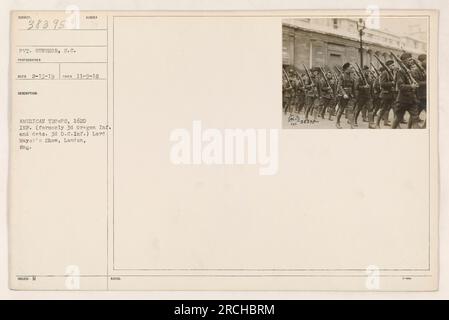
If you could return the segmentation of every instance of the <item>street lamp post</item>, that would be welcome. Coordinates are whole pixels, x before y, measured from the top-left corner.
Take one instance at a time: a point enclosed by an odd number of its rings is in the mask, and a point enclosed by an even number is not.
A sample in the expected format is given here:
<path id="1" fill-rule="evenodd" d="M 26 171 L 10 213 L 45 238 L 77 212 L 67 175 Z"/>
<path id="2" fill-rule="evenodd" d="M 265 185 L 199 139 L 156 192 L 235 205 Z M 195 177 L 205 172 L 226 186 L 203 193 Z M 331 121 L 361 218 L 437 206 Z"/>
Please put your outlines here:
<path id="1" fill-rule="evenodd" d="M 363 67 L 363 38 L 365 26 L 365 22 L 361 17 L 357 23 L 357 28 L 359 32 L 360 40 L 360 49 L 359 47 L 360 55 L 360 64 L 362 69 Z"/>

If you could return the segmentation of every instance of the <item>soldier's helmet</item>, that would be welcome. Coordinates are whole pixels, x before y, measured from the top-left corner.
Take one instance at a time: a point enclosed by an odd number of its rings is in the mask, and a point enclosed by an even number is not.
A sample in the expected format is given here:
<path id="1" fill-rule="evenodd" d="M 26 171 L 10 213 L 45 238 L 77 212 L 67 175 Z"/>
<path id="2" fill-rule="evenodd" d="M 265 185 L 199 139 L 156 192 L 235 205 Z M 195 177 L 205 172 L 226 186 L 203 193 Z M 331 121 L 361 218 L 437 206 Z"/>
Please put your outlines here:
<path id="1" fill-rule="evenodd" d="M 342 67 L 343 71 L 345 71 L 350 68 L 351 64 L 348 62 L 344 64 L 343 65 Z"/>
<path id="2" fill-rule="evenodd" d="M 394 65 L 394 61 L 392 60 L 387 60 L 385 64 L 388 66 L 392 65 L 393 63 Z"/>
<path id="3" fill-rule="evenodd" d="M 422 63 L 422 62 L 426 62 L 426 58 L 427 60 L 426 55 L 427 54 L 421 54 L 418 56 L 418 60 Z"/>
<path id="4" fill-rule="evenodd" d="M 404 52 L 400 57 L 401 60 L 404 61 L 409 59 L 413 57 L 412 56 L 410 53 L 406 52 Z"/>

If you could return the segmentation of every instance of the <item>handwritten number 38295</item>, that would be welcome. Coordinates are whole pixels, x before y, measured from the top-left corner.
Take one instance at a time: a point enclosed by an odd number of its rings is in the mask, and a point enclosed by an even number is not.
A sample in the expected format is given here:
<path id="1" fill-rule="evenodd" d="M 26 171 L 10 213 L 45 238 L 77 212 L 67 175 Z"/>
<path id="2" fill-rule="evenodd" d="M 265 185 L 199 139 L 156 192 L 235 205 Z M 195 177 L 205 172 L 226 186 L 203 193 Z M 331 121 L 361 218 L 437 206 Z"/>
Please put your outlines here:
<path id="1" fill-rule="evenodd" d="M 53 21 L 39 19 L 35 20 L 32 19 L 28 20 L 28 25 L 27 30 L 31 30 L 34 29 L 38 30 L 55 29 L 64 29 L 65 25 L 65 20 L 57 19 L 51 20 Z"/>

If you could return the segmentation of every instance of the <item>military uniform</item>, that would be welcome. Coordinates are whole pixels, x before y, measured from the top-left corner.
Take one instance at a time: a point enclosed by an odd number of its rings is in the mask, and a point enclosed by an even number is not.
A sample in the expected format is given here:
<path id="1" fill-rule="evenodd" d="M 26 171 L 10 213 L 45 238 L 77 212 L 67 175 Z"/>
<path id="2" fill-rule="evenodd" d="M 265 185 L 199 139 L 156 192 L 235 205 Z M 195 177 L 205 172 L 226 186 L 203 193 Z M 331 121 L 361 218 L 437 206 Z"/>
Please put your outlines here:
<path id="1" fill-rule="evenodd" d="M 351 99 L 353 99 L 355 95 L 355 82 L 350 72 L 345 71 L 350 67 L 349 62 L 343 66 L 344 73 L 340 77 L 339 84 L 340 82 L 339 91 L 339 108 L 337 114 L 336 124 L 337 128 L 341 128 L 340 120 L 343 113 L 348 108 L 350 108 L 349 104 Z"/>
<path id="2" fill-rule="evenodd" d="M 417 90 L 417 86 L 410 82 L 407 74 L 405 70 L 399 69 L 396 75 L 396 85 L 398 93 L 394 106 L 395 118 L 393 122 L 392 128 L 394 129 L 399 127 L 400 122 L 403 118 L 406 111 L 410 114 L 410 126 L 411 128 L 417 125 L 419 121 L 419 112 L 417 95 L 416 94 Z M 401 55 L 401 60 L 406 64 L 411 57 L 410 53 L 405 53 Z"/>
<path id="3" fill-rule="evenodd" d="M 323 118 L 324 120 L 326 110 L 330 111 L 329 112 L 329 119 L 330 121 L 332 116 L 333 110 L 334 105 L 335 107 L 335 100 L 334 93 L 336 88 L 335 87 L 335 80 L 331 77 L 327 76 L 327 81 L 323 77 L 320 81 L 320 86 L 319 84 L 320 92 L 320 112 L 321 118 Z M 329 82 L 329 87 L 328 85 Z"/>
<path id="4" fill-rule="evenodd" d="M 427 97 L 426 74 L 417 68 L 412 71 L 413 78 L 417 81 L 419 86 L 416 90 L 417 101 L 418 105 L 418 113 L 419 115 L 422 111 L 426 111 L 427 107 Z M 409 122 L 408 126 L 410 129 L 412 125 L 410 121 Z M 425 68 L 425 62 L 421 65 Z"/>
<path id="5" fill-rule="evenodd" d="M 297 85 L 298 85 L 297 81 L 296 76 L 293 69 L 290 69 L 289 72 L 289 77 L 292 88 L 291 93 L 290 102 L 288 107 L 288 111 L 291 112 L 294 110 L 297 104 Z"/>
<path id="6" fill-rule="evenodd" d="M 394 103 L 396 95 L 394 79 L 390 76 L 387 70 L 383 70 L 380 76 L 380 83 L 381 91 L 380 96 L 381 102 L 380 111 L 378 117 L 376 121 L 376 127 L 379 128 L 380 126 L 380 121 L 386 114 L 387 116 Z M 384 125 L 387 124 L 384 118 Z M 389 66 L 392 62 L 388 64 Z M 392 73 L 394 71 L 389 71 Z"/>
<path id="7" fill-rule="evenodd" d="M 285 88 L 285 103 L 283 103 L 284 113 L 291 112 L 291 107 L 295 104 L 296 94 L 296 87 L 294 79 L 294 75 L 293 70 L 290 69 L 288 74 L 288 78 L 286 75 L 285 79 L 284 79 L 286 83 Z"/>
<path id="8" fill-rule="evenodd" d="M 299 80 L 300 75 L 298 75 L 298 77 L 296 79 L 296 110 L 299 114 L 304 107 L 306 98 L 305 95 L 305 91 L 304 86 L 303 88 L 300 78 Z"/>
<path id="9" fill-rule="evenodd" d="M 284 113 L 287 113 L 289 107 L 293 92 L 293 88 L 290 84 L 288 80 L 284 78 L 283 81 L 282 89 L 283 97 L 283 109 Z"/>
<path id="10" fill-rule="evenodd" d="M 318 96 L 318 90 L 315 77 L 312 74 L 312 79 L 313 83 L 308 79 L 307 79 L 305 88 L 306 104 L 305 115 L 305 119 L 308 120 L 308 117 L 315 107 L 316 100 Z"/>
<path id="11" fill-rule="evenodd" d="M 358 117 L 361 111 L 366 111 L 372 112 L 372 100 L 371 102 L 372 94 L 372 80 L 365 75 L 366 83 L 364 79 L 358 79 L 355 86 L 356 88 L 355 93 L 356 91 L 356 101 L 352 124 L 353 126 L 357 126 Z M 365 115 L 366 118 L 366 112 Z"/>
<path id="12" fill-rule="evenodd" d="M 371 124 L 371 120 L 374 124 L 374 119 L 376 116 L 381 107 L 381 96 L 380 98 L 381 92 L 380 79 L 380 75 L 374 79 L 373 84 L 372 95 L 373 107 L 372 118 L 369 119 Z"/>
<path id="13" fill-rule="evenodd" d="M 426 79 L 426 75 L 424 74 L 419 70 L 415 70 L 413 74 L 413 76 L 418 83 L 419 85 L 416 92 L 418 101 L 418 104 L 420 111 L 426 110 L 427 106 L 427 92 Z"/>

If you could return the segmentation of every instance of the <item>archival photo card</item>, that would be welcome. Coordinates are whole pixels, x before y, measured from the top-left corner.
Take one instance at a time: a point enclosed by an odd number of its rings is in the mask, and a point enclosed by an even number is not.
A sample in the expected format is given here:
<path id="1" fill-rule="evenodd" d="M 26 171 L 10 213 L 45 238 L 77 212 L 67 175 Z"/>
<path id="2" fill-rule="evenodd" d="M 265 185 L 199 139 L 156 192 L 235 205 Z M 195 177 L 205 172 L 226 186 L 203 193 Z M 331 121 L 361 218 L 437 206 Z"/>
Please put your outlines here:
<path id="1" fill-rule="evenodd" d="M 437 100 L 438 12 L 429 10 L 229 11 L 84 11 L 75 8 L 65 11 L 15 11 L 11 13 L 10 82 L 9 263 L 9 288 L 17 290 L 238 290 L 429 291 L 438 290 L 438 108 Z"/>
<path id="2" fill-rule="evenodd" d="M 282 94 L 283 128 L 312 129 L 426 129 L 427 100 L 428 92 L 426 83 L 430 80 L 426 72 L 428 47 L 429 17 L 419 16 L 400 16 L 342 17 L 331 16 L 316 18 L 291 18 L 282 20 L 283 45 L 282 50 L 282 63 L 283 67 Z"/>

